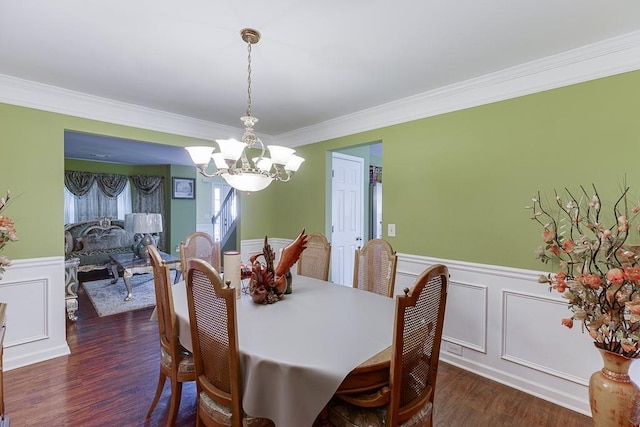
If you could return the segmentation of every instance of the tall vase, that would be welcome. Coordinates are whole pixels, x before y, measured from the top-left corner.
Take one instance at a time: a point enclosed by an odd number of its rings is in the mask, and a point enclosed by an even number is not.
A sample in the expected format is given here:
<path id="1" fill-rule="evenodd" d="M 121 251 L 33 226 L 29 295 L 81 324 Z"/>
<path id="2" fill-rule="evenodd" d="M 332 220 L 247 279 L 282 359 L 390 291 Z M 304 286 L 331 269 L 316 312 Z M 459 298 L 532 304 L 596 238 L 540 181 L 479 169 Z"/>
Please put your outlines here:
<path id="1" fill-rule="evenodd" d="M 629 427 L 638 425 L 638 408 L 640 396 L 640 390 L 630 379 L 628 372 L 629 366 L 633 360 L 616 353 L 598 349 L 603 359 L 604 364 L 603 369 L 592 374 L 589 383 L 589 397 L 594 427 Z"/>

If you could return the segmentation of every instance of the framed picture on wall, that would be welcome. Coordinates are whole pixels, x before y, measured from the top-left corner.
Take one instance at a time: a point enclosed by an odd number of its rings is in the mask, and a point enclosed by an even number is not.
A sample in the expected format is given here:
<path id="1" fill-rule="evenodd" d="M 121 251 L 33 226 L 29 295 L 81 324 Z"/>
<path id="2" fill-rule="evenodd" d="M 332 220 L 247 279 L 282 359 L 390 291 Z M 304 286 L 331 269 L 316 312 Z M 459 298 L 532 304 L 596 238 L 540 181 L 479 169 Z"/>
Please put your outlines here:
<path id="1" fill-rule="evenodd" d="M 184 178 L 172 177 L 172 199 L 195 199 L 195 179 L 189 178 Z"/>

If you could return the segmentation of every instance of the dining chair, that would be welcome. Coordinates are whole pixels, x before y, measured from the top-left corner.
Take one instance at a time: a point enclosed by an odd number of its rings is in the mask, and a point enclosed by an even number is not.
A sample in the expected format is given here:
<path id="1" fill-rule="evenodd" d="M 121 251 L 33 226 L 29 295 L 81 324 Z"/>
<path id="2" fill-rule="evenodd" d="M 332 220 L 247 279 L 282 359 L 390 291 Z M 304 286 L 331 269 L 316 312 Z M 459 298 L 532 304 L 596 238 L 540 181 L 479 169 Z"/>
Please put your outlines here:
<path id="1" fill-rule="evenodd" d="M 235 289 L 224 286 L 218 273 L 207 263 L 198 259 L 190 261 L 186 284 L 192 342 L 196 374 L 197 400 L 197 413 L 196 426 L 249 426 L 253 427 L 274 426 L 270 420 L 251 417 L 245 414 L 242 408 L 242 387 L 237 333 Z"/>
<path id="2" fill-rule="evenodd" d="M 370 426 L 432 426 L 433 407 L 449 277 L 448 268 L 443 265 L 435 265 L 424 271 L 416 281 L 412 290 L 406 288 L 402 296 L 397 296 L 389 380 L 389 384 L 374 393 L 357 395 L 337 395 L 329 404 L 329 421 L 334 427 Z"/>
<path id="3" fill-rule="evenodd" d="M 208 233 L 200 232 L 195 232 L 188 235 L 184 242 L 181 242 L 180 247 L 181 266 L 183 278 L 186 280 L 188 268 L 188 262 L 192 259 L 201 259 L 207 261 L 216 271 L 221 272 L 221 253 L 220 242 L 213 239 Z"/>
<path id="4" fill-rule="evenodd" d="M 153 269 L 156 300 L 156 309 L 160 342 L 160 372 L 156 392 L 147 416 L 149 418 L 154 410 L 162 393 L 166 379 L 169 376 L 171 383 L 171 393 L 168 420 L 168 425 L 174 425 L 181 399 L 182 383 L 188 381 L 195 381 L 196 377 L 192 353 L 181 346 L 179 342 L 177 319 L 174 309 L 169 267 L 163 261 L 157 249 L 149 244 L 150 261 Z"/>
<path id="5" fill-rule="evenodd" d="M 389 243 L 382 239 L 371 239 L 362 248 L 355 251 L 353 287 L 386 296 L 392 297 L 394 293 L 395 280 L 397 264 L 397 256 Z"/>
<path id="6" fill-rule="evenodd" d="M 326 281 L 328 281 L 331 251 L 331 246 L 324 235 L 320 232 L 307 235 L 306 247 L 297 262 L 297 274 L 304 276 L 311 277 Z"/>

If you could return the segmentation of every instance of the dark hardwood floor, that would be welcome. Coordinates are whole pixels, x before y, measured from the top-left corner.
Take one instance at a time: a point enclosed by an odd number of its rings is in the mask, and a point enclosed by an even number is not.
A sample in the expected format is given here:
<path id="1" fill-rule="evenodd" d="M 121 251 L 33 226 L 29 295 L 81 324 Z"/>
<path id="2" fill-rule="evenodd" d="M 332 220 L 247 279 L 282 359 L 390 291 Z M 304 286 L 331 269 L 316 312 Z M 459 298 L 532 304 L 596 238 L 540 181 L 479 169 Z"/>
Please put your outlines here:
<path id="1" fill-rule="evenodd" d="M 81 287 L 79 294 L 80 308 L 78 322 L 67 322 L 67 336 L 71 354 L 66 356 L 6 372 L 4 388 L 6 411 L 13 427 L 34 426 L 163 426 L 166 422 L 170 387 L 167 381 L 163 395 L 150 420 L 146 421 L 145 416 L 156 388 L 159 362 L 159 348 L 156 322 L 149 321 L 152 308 L 99 318 Z M 585 416 L 441 362 L 436 393 L 434 420 L 436 426 L 551 426 L 574 427 L 591 426 L 591 419 Z M 195 387 L 193 383 L 185 383 L 176 426 L 193 426 L 195 418 Z"/>

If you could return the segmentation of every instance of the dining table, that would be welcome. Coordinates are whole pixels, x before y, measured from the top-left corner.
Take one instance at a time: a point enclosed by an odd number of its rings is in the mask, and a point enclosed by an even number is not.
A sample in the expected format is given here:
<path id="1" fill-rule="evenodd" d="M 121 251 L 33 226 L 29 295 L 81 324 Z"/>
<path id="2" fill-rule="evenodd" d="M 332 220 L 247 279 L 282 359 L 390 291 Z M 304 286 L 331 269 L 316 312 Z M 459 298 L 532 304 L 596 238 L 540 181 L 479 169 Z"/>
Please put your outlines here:
<path id="1" fill-rule="evenodd" d="M 387 378 L 394 321 L 394 299 L 369 292 L 304 276 L 293 276 L 293 293 L 286 295 L 276 303 L 267 305 L 257 304 L 244 291 L 236 301 L 236 311 L 242 382 L 242 407 L 248 415 L 270 419 L 279 427 L 310 427 L 337 391 L 360 388 L 364 385 L 371 385 L 371 381 L 383 381 Z M 180 343 L 188 350 L 192 349 L 185 281 L 172 285 L 173 301 L 178 323 Z"/>

